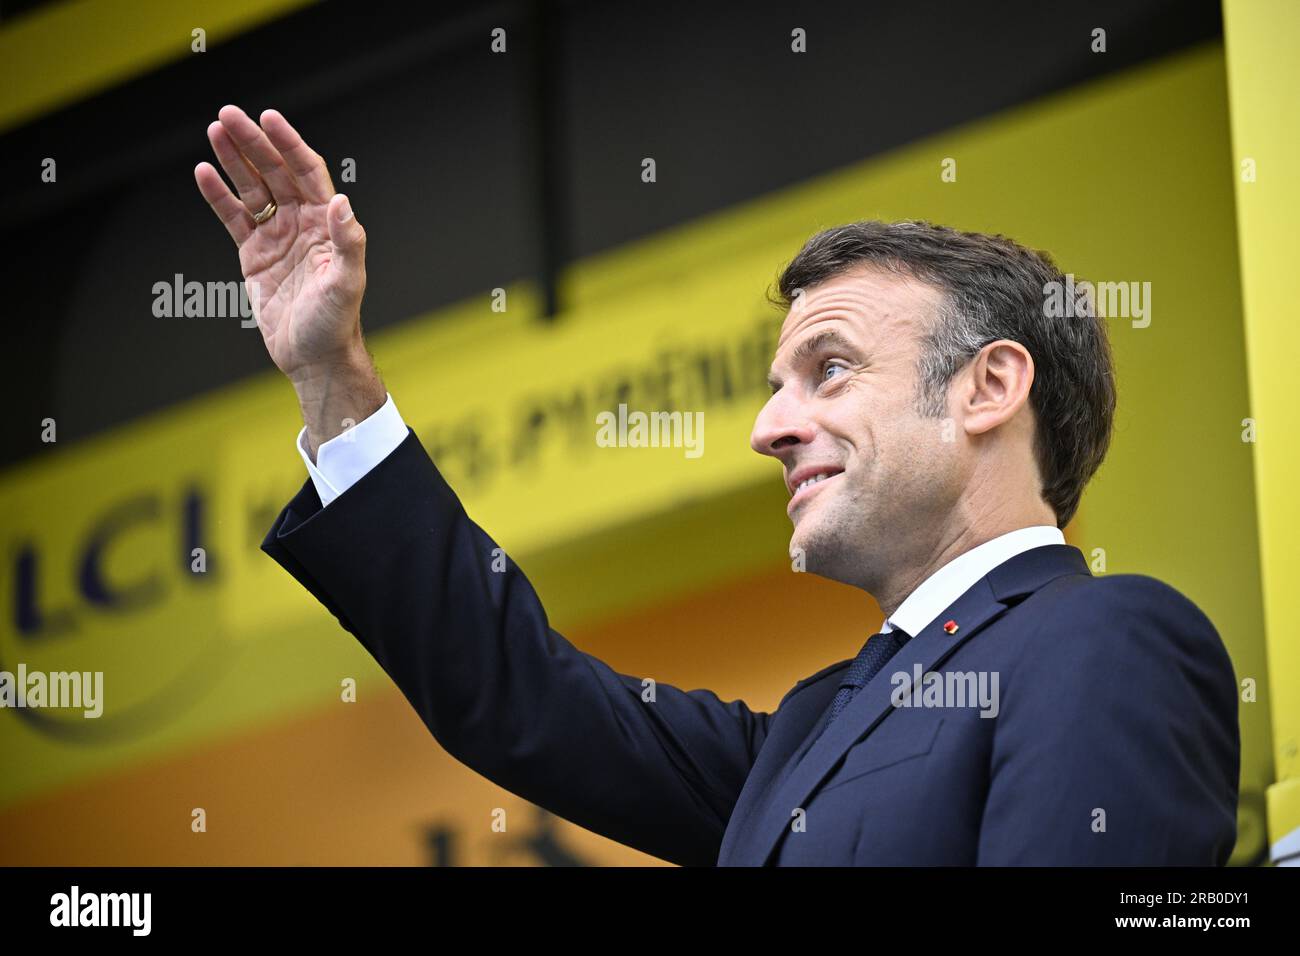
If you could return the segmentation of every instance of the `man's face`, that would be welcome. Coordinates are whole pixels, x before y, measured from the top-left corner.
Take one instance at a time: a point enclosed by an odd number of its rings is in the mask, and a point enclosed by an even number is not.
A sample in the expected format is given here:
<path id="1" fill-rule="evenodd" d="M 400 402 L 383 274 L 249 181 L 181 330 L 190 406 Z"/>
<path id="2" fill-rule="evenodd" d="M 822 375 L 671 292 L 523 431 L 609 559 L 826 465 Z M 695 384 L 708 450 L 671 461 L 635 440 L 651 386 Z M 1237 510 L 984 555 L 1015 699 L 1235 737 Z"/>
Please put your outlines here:
<path id="1" fill-rule="evenodd" d="M 787 509 L 794 526 L 790 547 L 792 556 L 802 552 L 808 571 L 871 590 L 894 568 L 935 548 L 952 517 L 967 477 L 951 419 L 921 417 L 917 410 L 917 364 L 923 332 L 928 329 L 942 300 L 939 293 L 925 284 L 865 265 L 803 292 L 784 321 L 771 371 L 772 397 L 758 415 L 750 440 L 754 450 L 781 460 L 791 498 Z M 818 475 L 828 476 L 809 485 L 803 482 Z"/>

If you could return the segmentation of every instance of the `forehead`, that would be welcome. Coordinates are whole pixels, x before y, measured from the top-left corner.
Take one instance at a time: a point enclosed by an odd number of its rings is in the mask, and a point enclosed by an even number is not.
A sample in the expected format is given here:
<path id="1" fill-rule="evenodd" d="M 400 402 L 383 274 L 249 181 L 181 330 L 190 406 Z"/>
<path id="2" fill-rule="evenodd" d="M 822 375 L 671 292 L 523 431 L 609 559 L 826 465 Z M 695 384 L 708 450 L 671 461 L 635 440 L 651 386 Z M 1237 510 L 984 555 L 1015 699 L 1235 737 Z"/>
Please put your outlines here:
<path id="1" fill-rule="evenodd" d="M 864 346 L 890 344 L 901 346 L 914 342 L 922 328 L 927 326 L 942 298 L 938 290 L 916 279 L 872 265 L 863 265 L 819 283 L 797 295 L 783 322 L 777 345 L 778 358 L 788 347 L 807 337 L 832 328 Z"/>

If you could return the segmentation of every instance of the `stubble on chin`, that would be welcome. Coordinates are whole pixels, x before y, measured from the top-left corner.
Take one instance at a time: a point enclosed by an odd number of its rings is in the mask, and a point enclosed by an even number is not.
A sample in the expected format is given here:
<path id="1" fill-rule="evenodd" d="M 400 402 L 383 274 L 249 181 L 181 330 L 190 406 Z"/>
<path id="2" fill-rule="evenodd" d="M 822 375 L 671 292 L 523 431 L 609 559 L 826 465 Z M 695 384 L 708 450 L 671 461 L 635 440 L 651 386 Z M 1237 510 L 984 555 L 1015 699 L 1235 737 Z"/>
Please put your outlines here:
<path id="1" fill-rule="evenodd" d="M 790 550 L 792 555 L 802 553 L 806 571 L 833 580 L 844 581 L 851 572 L 851 542 L 847 540 L 848 530 L 843 521 L 837 521 L 833 515 L 819 510 L 818 514 L 800 514 L 791 537 Z"/>
<path id="2" fill-rule="evenodd" d="M 876 584 L 884 563 L 890 560 L 890 536 L 881 533 L 875 526 L 880 515 L 865 510 L 860 496 L 852 495 L 823 503 L 817 513 L 800 514 L 791 537 L 790 549 L 803 548 L 805 570 L 816 575 L 874 593 L 871 588 Z"/>

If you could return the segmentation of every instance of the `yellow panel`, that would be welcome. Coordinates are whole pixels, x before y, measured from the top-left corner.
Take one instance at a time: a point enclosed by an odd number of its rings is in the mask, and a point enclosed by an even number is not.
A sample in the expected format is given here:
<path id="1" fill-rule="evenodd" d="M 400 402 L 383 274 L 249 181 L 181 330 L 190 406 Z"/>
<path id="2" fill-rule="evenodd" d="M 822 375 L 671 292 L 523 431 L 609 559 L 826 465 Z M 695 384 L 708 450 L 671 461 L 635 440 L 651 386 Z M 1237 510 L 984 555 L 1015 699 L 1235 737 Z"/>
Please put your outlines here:
<path id="1" fill-rule="evenodd" d="M 177 3 L 172 0 L 67 0 L 41 7 L 0 29 L 0 88 L 6 92 L 0 100 L 0 131 L 185 56 L 202 55 L 193 51 L 194 30 L 202 28 L 209 48 L 257 25 L 308 4 L 316 0 L 212 0 L 200 3 Z"/>
<path id="2" fill-rule="evenodd" d="M 1263 590 L 1277 782 L 1268 789 L 1269 833 L 1276 859 L 1289 855 L 1292 866 L 1300 861 L 1300 644 L 1292 627 L 1300 617 L 1300 549 L 1295 541 L 1300 530 L 1300 500 L 1296 493 L 1300 464 L 1300 401 L 1296 398 L 1295 371 L 1300 355 L 1300 313 L 1292 284 L 1300 257 L 1300 64 L 1295 56 L 1300 43 L 1300 5 L 1290 0 L 1227 0 L 1224 6 L 1233 143 L 1232 170 L 1235 175 L 1240 258 L 1250 376 L 1250 406 L 1241 416 L 1252 419 L 1256 434 L 1253 443 Z"/>

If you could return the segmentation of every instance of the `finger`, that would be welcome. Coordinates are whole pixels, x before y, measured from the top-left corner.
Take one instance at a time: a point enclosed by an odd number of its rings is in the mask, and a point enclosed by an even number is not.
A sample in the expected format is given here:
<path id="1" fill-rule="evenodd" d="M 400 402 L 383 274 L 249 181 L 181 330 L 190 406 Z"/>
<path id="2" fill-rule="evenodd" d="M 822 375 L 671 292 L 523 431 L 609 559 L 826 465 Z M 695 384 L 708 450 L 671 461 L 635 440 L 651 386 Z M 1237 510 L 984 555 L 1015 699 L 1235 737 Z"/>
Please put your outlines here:
<path id="1" fill-rule="evenodd" d="M 252 234 L 255 227 L 253 221 L 244 204 L 234 196 L 215 168 L 210 163 L 202 162 L 196 166 L 194 173 L 200 192 L 226 228 L 238 247 Z"/>
<path id="2" fill-rule="evenodd" d="M 299 134 L 278 111 L 269 108 L 260 115 L 261 126 L 272 144 L 280 153 L 306 199 L 316 202 L 328 203 L 335 192 L 327 167 L 322 157 L 310 148 Z"/>
<path id="3" fill-rule="evenodd" d="M 337 280 L 340 290 L 353 295 L 360 295 L 364 288 L 365 268 L 366 234 L 353 213 L 347 196 L 340 194 L 332 198 L 327 208 L 327 219 L 329 234 L 338 256 L 339 269 L 337 273 Z"/>
<path id="4" fill-rule="evenodd" d="M 280 153 L 270 141 L 265 132 L 238 107 L 228 104 L 219 111 L 219 119 L 239 150 L 251 163 L 269 190 L 277 204 L 282 205 L 303 199 L 298 185 Z"/>
<path id="5" fill-rule="evenodd" d="M 237 147 L 222 124 L 214 121 L 207 130 L 209 140 L 222 167 L 234 185 L 240 199 L 251 215 L 261 211 L 272 198 L 271 192 Z"/>

